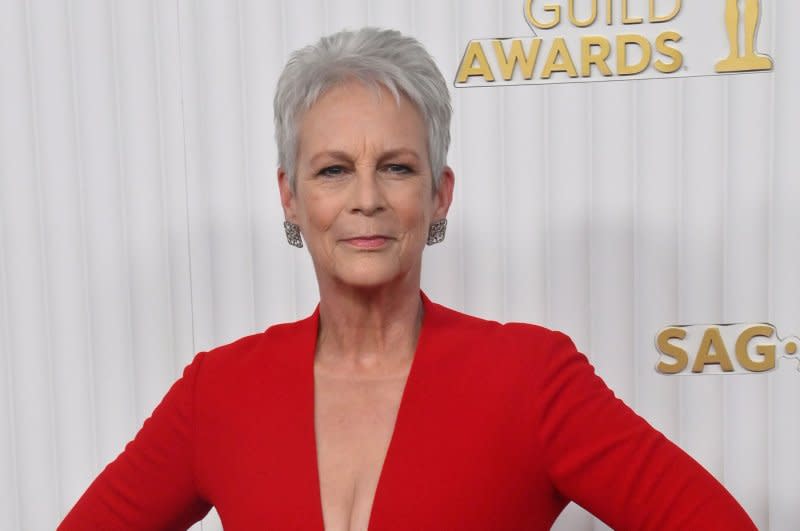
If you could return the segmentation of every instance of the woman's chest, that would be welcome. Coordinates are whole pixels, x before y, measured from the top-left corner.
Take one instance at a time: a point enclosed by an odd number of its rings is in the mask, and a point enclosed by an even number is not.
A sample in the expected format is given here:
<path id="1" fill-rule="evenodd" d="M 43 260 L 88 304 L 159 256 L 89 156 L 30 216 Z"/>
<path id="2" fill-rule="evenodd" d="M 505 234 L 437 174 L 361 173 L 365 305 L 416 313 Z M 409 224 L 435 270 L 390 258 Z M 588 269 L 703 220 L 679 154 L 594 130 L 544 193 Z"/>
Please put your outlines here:
<path id="1" fill-rule="evenodd" d="M 390 377 L 360 379 L 331 376 L 318 372 L 315 379 L 314 408 L 315 438 L 322 512 L 326 531 L 347 531 L 364 530 L 368 528 L 375 492 L 380 480 L 381 472 L 391 440 L 408 370 L 404 373 Z"/>
<path id="2" fill-rule="evenodd" d="M 485 373 L 420 372 L 403 382 L 378 386 L 354 396 L 335 386 L 315 388 L 313 375 L 272 374 L 254 386 L 244 381 L 230 392 L 224 403 L 199 404 L 196 462 L 198 486 L 219 512 L 226 529 L 316 529 L 373 529 L 487 529 L 547 529 L 563 506 L 545 475 L 532 436 L 536 431 L 527 423 L 513 393 L 499 391 L 496 384 L 487 385 Z"/>

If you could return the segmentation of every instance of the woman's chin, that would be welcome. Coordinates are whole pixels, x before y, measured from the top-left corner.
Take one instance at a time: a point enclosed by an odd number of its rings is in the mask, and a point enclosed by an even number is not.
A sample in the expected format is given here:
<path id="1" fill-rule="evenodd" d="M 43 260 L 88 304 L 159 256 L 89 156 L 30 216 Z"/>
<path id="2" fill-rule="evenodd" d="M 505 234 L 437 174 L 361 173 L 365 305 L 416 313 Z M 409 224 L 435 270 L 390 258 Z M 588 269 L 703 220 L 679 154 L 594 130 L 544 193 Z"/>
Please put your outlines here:
<path id="1" fill-rule="evenodd" d="M 397 275 L 390 275 L 379 272 L 368 272 L 361 274 L 351 274 L 342 276 L 338 279 L 341 283 L 355 288 L 368 289 L 374 289 L 389 285 L 398 278 Z"/>
<path id="2" fill-rule="evenodd" d="M 378 288 L 392 284 L 405 276 L 402 271 L 397 268 L 395 264 L 381 264 L 374 263 L 370 264 L 353 264 L 353 267 L 337 271 L 336 277 L 340 283 L 357 288 L 369 289 L 372 288 Z"/>

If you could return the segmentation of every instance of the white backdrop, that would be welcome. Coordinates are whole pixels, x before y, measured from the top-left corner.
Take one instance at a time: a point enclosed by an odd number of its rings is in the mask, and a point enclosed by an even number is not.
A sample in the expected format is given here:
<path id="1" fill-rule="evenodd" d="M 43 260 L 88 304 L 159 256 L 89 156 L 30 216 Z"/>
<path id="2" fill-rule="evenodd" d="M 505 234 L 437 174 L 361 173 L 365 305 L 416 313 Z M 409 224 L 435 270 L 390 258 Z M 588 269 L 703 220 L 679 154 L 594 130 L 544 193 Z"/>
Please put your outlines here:
<path id="1" fill-rule="evenodd" d="M 193 354 L 277 323 L 309 314 L 318 297 L 308 254 L 286 245 L 276 187 L 271 102 L 276 79 L 288 52 L 337 29 L 368 24 L 397 28 L 421 39 L 451 82 L 468 39 L 525 34 L 521 0 L 161 0 L 128 2 L 101 0 L 0 0 L 0 528 L 51 530 L 97 474 L 133 436 Z M 445 243 L 426 250 L 423 288 L 437 302 L 488 318 L 537 322 L 568 332 L 618 395 L 708 468 L 738 498 L 762 530 L 800 529 L 800 375 L 787 360 L 773 373 L 747 376 L 680 378 L 656 374 L 653 335 L 666 324 L 769 320 L 784 334 L 800 332 L 800 151 L 797 147 L 800 119 L 799 2 L 773 0 L 764 14 L 760 40 L 777 61 L 774 74 L 487 89 L 454 89 L 453 144 L 449 160 L 456 172 L 456 196 Z M 556 529 L 591 529 L 603 526 L 573 504 L 560 518 Z M 220 529 L 212 510 L 202 529 Z"/>

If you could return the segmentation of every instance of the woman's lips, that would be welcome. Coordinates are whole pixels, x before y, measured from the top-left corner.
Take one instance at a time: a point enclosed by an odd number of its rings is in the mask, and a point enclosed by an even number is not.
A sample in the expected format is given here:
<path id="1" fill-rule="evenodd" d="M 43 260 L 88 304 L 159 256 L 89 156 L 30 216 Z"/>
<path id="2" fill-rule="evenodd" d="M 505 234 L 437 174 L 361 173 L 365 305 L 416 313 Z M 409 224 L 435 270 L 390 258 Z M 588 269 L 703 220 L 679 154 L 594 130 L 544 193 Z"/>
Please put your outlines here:
<path id="1" fill-rule="evenodd" d="M 347 243 L 355 247 L 369 249 L 379 248 L 385 245 L 389 238 L 382 236 L 365 236 L 343 240 Z"/>

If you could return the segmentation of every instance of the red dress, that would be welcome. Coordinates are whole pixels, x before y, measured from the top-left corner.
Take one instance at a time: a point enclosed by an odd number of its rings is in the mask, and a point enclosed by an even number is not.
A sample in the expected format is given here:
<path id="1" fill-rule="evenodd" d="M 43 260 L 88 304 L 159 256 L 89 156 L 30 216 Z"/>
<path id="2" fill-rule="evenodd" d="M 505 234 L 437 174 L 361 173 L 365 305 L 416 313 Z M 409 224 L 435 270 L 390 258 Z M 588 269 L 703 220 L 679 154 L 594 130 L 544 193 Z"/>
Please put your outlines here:
<path id="1" fill-rule="evenodd" d="M 420 337 L 373 502 L 369 530 L 547 530 L 571 499 L 616 529 L 756 529 L 740 505 L 705 469 L 615 397 L 567 336 L 535 325 L 486 321 L 435 304 L 422 294 L 424 314 Z M 186 529 L 215 506 L 226 530 L 323 530 L 313 419 L 313 368 L 319 308 L 309 318 L 281 325 L 196 355 L 124 451 L 99 474 L 60 525 L 60 530 Z"/>

